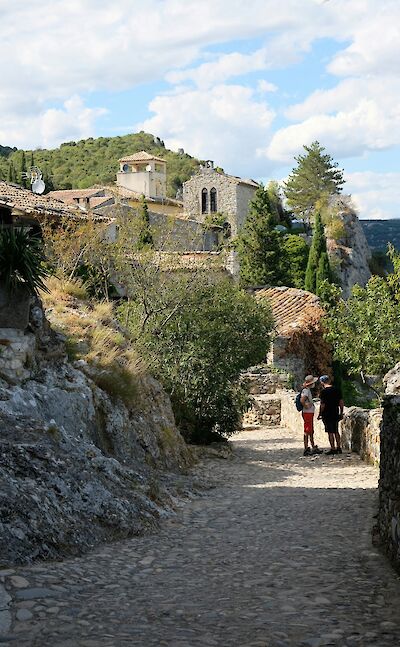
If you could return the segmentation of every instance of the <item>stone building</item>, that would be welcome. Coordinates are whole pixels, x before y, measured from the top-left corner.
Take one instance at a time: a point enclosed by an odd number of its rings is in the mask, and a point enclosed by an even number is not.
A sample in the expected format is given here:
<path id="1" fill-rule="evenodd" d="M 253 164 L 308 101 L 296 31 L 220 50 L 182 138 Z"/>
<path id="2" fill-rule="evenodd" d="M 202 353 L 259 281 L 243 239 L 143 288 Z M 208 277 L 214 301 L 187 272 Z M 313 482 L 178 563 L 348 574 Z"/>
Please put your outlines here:
<path id="1" fill-rule="evenodd" d="M 183 208 L 189 218 L 203 222 L 207 216 L 217 213 L 224 214 L 230 226 L 232 235 L 237 235 L 248 213 L 249 203 L 260 185 L 252 179 L 246 180 L 219 172 L 214 167 L 213 163 L 209 161 L 199 171 L 183 184 Z"/>
<path id="2" fill-rule="evenodd" d="M 141 151 L 132 155 L 123 157 L 119 161 L 120 169 L 117 175 L 117 186 L 134 192 L 147 198 L 152 198 L 162 200 L 166 198 L 166 164 L 165 160 L 150 154 L 144 151 Z"/>
<path id="3" fill-rule="evenodd" d="M 255 298 L 259 301 L 263 301 L 269 304 L 272 310 L 274 325 L 271 348 L 268 358 L 268 363 L 289 372 L 294 376 L 297 385 L 301 384 L 306 374 L 320 375 L 328 372 L 332 362 L 330 346 L 324 340 L 321 320 L 324 315 L 324 311 L 321 307 L 318 297 L 311 293 L 300 289 L 285 287 L 268 287 L 255 290 Z"/>

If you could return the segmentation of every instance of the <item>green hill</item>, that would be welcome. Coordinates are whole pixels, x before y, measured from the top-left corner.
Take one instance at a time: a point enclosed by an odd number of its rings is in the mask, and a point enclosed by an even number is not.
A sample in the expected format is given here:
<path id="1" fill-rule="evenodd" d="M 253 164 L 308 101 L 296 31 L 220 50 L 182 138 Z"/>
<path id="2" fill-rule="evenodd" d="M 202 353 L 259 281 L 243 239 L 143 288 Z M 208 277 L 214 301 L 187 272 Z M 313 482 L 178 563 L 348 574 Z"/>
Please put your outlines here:
<path id="1" fill-rule="evenodd" d="M 396 219 L 386 220 L 360 220 L 369 245 L 372 250 L 376 251 L 387 252 L 387 247 L 389 242 L 393 244 L 396 249 L 400 250 L 400 218 Z"/>
<path id="2" fill-rule="evenodd" d="M 76 142 L 65 142 L 57 149 L 24 150 L 26 166 L 36 165 L 42 170 L 47 189 L 54 189 L 87 188 L 97 184 L 111 183 L 115 181 L 118 168 L 118 159 L 125 155 L 130 155 L 142 150 L 152 153 L 166 160 L 167 164 L 167 192 L 169 197 L 175 197 L 177 191 L 182 185 L 199 167 L 200 161 L 186 154 L 179 154 L 165 148 L 163 142 L 154 138 L 152 134 L 141 133 L 112 137 L 90 138 Z M 10 180 L 22 184 L 23 158 L 23 151 L 6 147 L 0 147 L 6 154 L 0 154 L 0 179 Z"/>

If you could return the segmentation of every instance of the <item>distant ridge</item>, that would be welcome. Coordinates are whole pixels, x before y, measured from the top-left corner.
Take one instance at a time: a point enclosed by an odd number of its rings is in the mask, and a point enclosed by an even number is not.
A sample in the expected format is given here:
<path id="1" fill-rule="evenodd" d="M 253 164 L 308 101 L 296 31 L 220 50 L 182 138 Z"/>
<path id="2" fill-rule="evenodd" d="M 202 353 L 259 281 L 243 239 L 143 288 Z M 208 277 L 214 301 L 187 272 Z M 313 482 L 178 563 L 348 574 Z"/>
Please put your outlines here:
<path id="1" fill-rule="evenodd" d="M 392 243 L 397 250 L 400 250 L 400 217 L 399 219 L 381 220 L 360 220 L 366 236 L 369 245 L 372 251 L 379 251 L 386 252 L 388 243 Z"/>

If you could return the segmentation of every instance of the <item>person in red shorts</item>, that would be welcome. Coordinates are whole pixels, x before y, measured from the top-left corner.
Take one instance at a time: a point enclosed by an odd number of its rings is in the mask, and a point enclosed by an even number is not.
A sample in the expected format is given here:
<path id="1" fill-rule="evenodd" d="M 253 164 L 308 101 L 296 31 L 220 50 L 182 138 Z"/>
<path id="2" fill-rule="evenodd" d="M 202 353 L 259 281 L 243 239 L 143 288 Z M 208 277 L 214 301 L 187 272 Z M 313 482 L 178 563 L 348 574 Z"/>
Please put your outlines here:
<path id="1" fill-rule="evenodd" d="M 303 386 L 302 388 L 300 401 L 303 407 L 302 412 L 302 416 L 304 423 L 304 449 L 303 456 L 309 456 L 315 454 L 319 454 L 323 453 L 314 442 L 314 422 L 315 408 L 312 396 L 311 389 L 315 385 L 318 380 L 318 378 L 311 375 L 307 375 L 304 380 Z M 311 447 L 308 446 L 310 442 Z"/>

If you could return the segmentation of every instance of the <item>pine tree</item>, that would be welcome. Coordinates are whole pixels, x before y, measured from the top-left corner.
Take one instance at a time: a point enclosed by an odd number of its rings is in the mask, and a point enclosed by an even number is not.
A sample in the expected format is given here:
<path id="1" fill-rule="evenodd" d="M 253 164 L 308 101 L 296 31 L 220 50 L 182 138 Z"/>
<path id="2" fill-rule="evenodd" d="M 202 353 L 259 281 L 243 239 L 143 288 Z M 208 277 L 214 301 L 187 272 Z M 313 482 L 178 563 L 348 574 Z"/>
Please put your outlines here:
<path id="1" fill-rule="evenodd" d="M 315 217 L 313 236 L 307 266 L 305 280 L 305 289 L 310 292 L 317 293 L 317 275 L 321 258 L 324 253 L 329 267 L 329 262 L 327 254 L 326 240 L 324 230 L 320 214 L 318 212 Z"/>
<path id="2" fill-rule="evenodd" d="M 147 202 L 144 195 L 141 198 L 141 205 L 139 213 L 138 226 L 138 237 L 136 245 L 136 249 L 140 251 L 147 248 L 154 249 L 154 244 L 153 237 L 151 232 L 149 215 Z"/>
<path id="3" fill-rule="evenodd" d="M 282 250 L 280 243 L 281 235 L 274 228 L 275 224 L 267 191 L 261 186 L 256 192 L 249 206 L 249 212 L 236 243 L 240 264 L 240 277 L 242 285 L 276 285 L 280 283 L 281 277 L 280 267 Z"/>
<path id="4" fill-rule="evenodd" d="M 284 192 L 287 199 L 288 207 L 294 212 L 296 216 L 309 222 L 312 218 L 316 202 L 325 194 L 331 195 L 340 193 L 344 183 L 343 172 L 329 154 L 324 153 L 325 148 L 320 145 L 318 141 L 314 141 L 310 146 L 304 146 L 306 153 L 295 158 L 297 165 L 293 170 L 284 184 Z"/>

